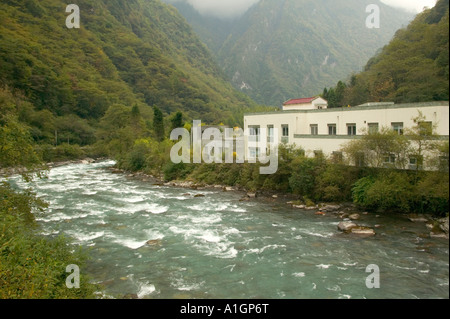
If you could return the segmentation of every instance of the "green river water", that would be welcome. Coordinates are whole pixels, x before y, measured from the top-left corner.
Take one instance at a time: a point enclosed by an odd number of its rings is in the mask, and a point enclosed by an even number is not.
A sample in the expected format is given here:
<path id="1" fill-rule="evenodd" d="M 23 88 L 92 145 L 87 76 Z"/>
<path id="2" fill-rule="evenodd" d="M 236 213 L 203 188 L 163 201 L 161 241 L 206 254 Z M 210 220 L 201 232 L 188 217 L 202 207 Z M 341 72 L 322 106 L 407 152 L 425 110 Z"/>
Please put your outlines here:
<path id="1" fill-rule="evenodd" d="M 106 295 L 121 297 L 128 295 L 143 298 L 208 298 L 223 299 L 262 298 L 267 299 L 290 298 L 449 298 L 449 240 L 428 238 L 425 225 L 412 223 L 406 217 L 386 215 L 379 217 L 372 215 L 364 216 L 360 223 L 368 226 L 381 225 L 375 237 L 359 238 L 339 233 L 336 227 L 341 220 L 332 214 L 321 216 L 289 207 L 285 202 L 269 202 L 256 199 L 248 202 L 239 202 L 243 194 L 218 190 L 194 190 L 160 186 L 112 173 L 107 168 L 115 163 L 111 161 L 93 164 L 74 164 L 52 169 L 46 179 L 36 180 L 27 185 L 17 177 L 10 182 L 21 188 L 30 188 L 49 204 L 49 209 L 37 218 L 46 236 L 66 235 L 73 238 L 75 243 L 87 248 L 91 259 L 81 271 L 103 285 Z M 367 289 L 366 284 L 366 266 L 377 264 L 381 270 L 380 289 Z M 206 197 L 194 198 L 197 193 Z"/>

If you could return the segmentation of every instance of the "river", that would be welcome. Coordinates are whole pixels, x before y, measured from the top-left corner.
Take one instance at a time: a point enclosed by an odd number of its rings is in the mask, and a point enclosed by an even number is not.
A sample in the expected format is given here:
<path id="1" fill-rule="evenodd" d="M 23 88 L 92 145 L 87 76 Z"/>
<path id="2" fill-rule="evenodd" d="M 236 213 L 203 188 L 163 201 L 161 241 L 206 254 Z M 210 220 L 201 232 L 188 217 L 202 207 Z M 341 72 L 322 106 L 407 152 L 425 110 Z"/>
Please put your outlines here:
<path id="1" fill-rule="evenodd" d="M 449 240 L 424 237 L 427 232 L 425 225 L 413 223 L 402 216 L 385 215 L 377 217 L 371 214 L 363 217 L 361 223 L 370 226 L 381 225 L 375 237 L 361 238 L 339 233 L 337 226 L 340 220 L 332 214 L 317 217 L 314 213 L 291 208 L 283 201 L 271 202 L 256 199 L 241 203 L 242 193 L 213 190 L 194 190 L 160 186 L 112 173 L 108 169 L 114 161 L 90 164 L 73 164 L 52 169 L 46 179 L 37 179 L 28 184 L 17 178 L 11 178 L 11 183 L 20 188 L 30 188 L 41 198 L 49 203 L 49 208 L 36 218 L 45 236 L 65 235 L 72 238 L 76 244 L 86 247 L 91 259 L 81 271 L 89 274 L 94 281 L 102 284 L 107 295 L 116 297 L 135 296 L 142 298 L 206 298 L 223 299 L 262 298 L 266 299 L 353 298 L 449 298 Z M 380 270 L 380 289 L 368 289 L 366 285 L 366 266 L 376 264 Z M 193 197 L 201 193 L 206 197 Z"/>

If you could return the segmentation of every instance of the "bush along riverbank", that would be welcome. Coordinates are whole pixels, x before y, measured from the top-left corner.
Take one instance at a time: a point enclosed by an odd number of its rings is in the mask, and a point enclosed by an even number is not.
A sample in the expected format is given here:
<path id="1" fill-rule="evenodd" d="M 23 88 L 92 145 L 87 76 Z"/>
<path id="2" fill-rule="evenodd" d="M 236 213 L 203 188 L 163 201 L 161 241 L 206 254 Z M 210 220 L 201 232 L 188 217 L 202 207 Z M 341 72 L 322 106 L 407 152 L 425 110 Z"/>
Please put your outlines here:
<path id="1" fill-rule="evenodd" d="M 448 236 L 448 227 L 445 227 L 445 217 L 448 217 L 449 193 L 449 174 L 444 171 L 417 171 L 380 168 L 356 167 L 343 164 L 321 156 L 313 158 L 306 157 L 302 151 L 291 147 L 281 146 L 279 154 L 279 169 L 275 175 L 260 175 L 258 164 L 173 164 L 164 152 L 156 152 L 152 149 L 134 151 L 118 161 L 115 172 L 126 172 L 131 177 L 137 177 L 149 182 L 161 185 L 194 188 L 210 187 L 227 191 L 239 190 L 245 193 L 243 200 L 258 196 L 272 198 L 289 198 L 288 203 L 295 208 L 312 210 L 319 214 L 329 212 L 337 214 L 346 222 L 351 221 L 349 217 L 353 214 L 361 214 L 367 212 L 378 214 L 405 214 L 415 222 L 426 222 L 433 236 Z M 140 158 L 140 169 L 135 171 L 136 158 Z M 358 228 L 352 232 L 366 233 L 365 229 Z M 326 203 L 338 203 L 333 206 Z"/>
<path id="2" fill-rule="evenodd" d="M 35 219 L 40 212 L 46 208 L 46 204 L 35 197 L 32 193 L 13 190 L 7 183 L 1 183 L 0 188 L 0 299 L 84 299 L 96 298 L 97 286 L 89 283 L 89 278 L 80 273 L 80 289 L 69 289 L 66 284 L 66 280 L 70 274 L 66 272 L 67 266 L 76 265 L 82 268 L 87 259 L 87 255 L 80 249 L 71 245 L 68 239 L 61 237 L 51 238 L 47 236 L 40 235 L 39 227 Z"/>

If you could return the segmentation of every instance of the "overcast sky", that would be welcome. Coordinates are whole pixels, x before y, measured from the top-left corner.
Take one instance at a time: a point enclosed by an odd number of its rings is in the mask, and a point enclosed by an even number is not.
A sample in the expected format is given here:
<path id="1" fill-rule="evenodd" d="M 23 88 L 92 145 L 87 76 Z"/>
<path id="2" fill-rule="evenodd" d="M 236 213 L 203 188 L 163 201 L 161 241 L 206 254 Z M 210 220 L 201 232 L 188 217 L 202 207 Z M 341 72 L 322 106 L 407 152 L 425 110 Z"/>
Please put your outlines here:
<path id="1" fill-rule="evenodd" d="M 184 1 L 189 3 L 201 13 L 226 18 L 237 16 L 243 13 L 254 4 L 260 1 L 258 0 L 164 0 L 167 2 L 175 2 Z M 424 6 L 430 7 L 434 6 L 437 0 L 381 0 L 382 2 L 391 6 L 402 8 L 414 12 L 421 12 Z M 374 0 L 375 4 L 378 0 Z"/>

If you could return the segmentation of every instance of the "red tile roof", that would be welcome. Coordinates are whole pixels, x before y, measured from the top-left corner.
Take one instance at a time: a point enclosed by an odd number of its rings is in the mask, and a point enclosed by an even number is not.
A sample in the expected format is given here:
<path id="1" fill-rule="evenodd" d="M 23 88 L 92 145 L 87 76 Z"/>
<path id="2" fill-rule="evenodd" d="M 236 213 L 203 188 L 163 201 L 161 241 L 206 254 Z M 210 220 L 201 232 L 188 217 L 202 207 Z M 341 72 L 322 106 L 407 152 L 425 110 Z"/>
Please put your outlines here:
<path id="1" fill-rule="evenodd" d="M 310 98 L 292 99 L 287 101 L 282 105 L 291 105 L 306 104 L 310 103 L 319 97 L 310 97 Z"/>

